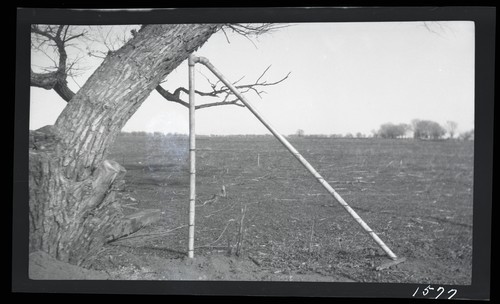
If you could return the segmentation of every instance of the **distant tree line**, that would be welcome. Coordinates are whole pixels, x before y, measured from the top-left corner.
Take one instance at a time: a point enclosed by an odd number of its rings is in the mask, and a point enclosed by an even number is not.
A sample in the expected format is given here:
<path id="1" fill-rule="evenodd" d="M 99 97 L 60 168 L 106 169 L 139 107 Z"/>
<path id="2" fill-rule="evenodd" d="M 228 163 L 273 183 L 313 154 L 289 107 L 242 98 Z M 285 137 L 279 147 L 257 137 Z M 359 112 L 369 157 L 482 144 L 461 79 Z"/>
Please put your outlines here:
<path id="1" fill-rule="evenodd" d="M 410 132 L 413 132 L 412 136 L 414 139 L 433 140 L 443 139 L 447 133 L 450 139 L 455 139 L 456 132 L 458 125 L 455 121 L 447 121 L 445 125 L 443 126 L 434 121 L 428 120 L 413 119 L 410 124 L 406 124 L 402 123 L 400 124 L 386 123 L 381 125 L 379 129 L 373 136 L 384 138 L 408 138 Z M 474 140 L 474 130 L 470 130 L 459 135 L 458 138 L 464 140 Z"/>
<path id="2" fill-rule="evenodd" d="M 377 138 L 391 139 L 410 138 L 426 140 L 438 140 L 443 139 L 447 133 L 450 139 L 469 140 L 474 140 L 474 130 L 470 130 L 457 135 L 456 131 L 458 126 L 457 122 L 449 121 L 443 126 L 436 122 L 428 120 L 413 119 L 410 124 L 401 123 L 397 124 L 391 123 L 385 123 L 380 126 L 378 130 L 372 130 L 372 134 L 368 135 L 358 132 L 354 134 L 350 133 L 342 134 L 338 133 L 330 134 L 306 134 L 303 129 L 299 129 L 288 137 L 321 138 L 368 138 L 372 137 Z M 134 131 L 128 132 L 122 131 L 119 136 L 130 137 L 137 137 L 141 136 L 154 137 L 187 137 L 187 134 L 175 133 L 150 132 L 142 131 Z M 234 137 L 243 138 L 266 137 L 272 137 L 271 133 L 259 135 L 254 134 L 238 135 L 213 135 L 197 135 L 197 137 Z"/>
<path id="3" fill-rule="evenodd" d="M 127 132 L 125 131 L 121 131 L 119 136 L 128 137 L 184 137 L 188 136 L 187 134 L 175 133 L 170 133 L 164 134 L 166 133 L 156 131 L 156 132 L 136 131 Z"/>
<path id="4" fill-rule="evenodd" d="M 352 133 L 340 134 L 306 134 L 303 129 L 299 129 L 293 134 L 288 136 L 293 137 L 320 138 L 369 138 L 367 137 L 394 139 L 405 138 L 409 138 L 425 140 L 437 140 L 444 139 L 447 134 L 449 139 L 474 140 L 474 130 L 472 130 L 461 133 L 457 136 L 457 130 L 458 124 L 453 121 L 447 121 L 443 126 L 434 121 L 428 120 L 413 119 L 410 124 L 402 123 L 397 124 L 391 123 L 385 123 L 380 126 L 378 130 L 372 130 L 372 135 L 366 135 L 358 131 L 354 136 Z"/>

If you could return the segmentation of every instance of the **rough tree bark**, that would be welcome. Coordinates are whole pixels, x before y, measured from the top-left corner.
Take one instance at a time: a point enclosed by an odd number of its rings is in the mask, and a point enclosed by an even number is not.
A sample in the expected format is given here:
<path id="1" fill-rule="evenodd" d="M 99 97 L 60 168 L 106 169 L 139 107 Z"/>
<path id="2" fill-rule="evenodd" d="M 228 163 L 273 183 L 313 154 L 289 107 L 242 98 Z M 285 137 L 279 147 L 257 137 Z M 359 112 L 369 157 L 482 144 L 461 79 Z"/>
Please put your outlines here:
<path id="1" fill-rule="evenodd" d="M 116 52 L 110 53 L 84 85 L 70 100 L 53 127 L 44 128 L 33 133 L 30 139 L 29 167 L 30 211 L 30 251 L 42 250 L 60 260 L 80 265 L 105 243 L 123 234 L 123 217 L 114 194 L 115 187 L 126 172 L 118 163 L 106 159 L 108 148 L 127 121 L 159 83 L 217 30 L 219 25 L 202 24 L 180 25 L 148 25 L 141 28 L 132 39 Z"/>

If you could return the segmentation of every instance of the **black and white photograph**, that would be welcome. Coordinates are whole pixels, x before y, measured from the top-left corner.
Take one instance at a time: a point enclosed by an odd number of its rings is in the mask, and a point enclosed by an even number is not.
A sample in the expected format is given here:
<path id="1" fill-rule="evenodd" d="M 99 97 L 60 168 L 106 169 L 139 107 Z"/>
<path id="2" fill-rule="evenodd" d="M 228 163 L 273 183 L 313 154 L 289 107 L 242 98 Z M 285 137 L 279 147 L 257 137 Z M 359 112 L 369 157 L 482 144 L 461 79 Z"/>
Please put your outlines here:
<path id="1" fill-rule="evenodd" d="M 410 286 L 406 297 L 461 298 L 460 292 L 475 281 L 477 213 L 477 108 L 477 23 L 466 18 L 371 21 L 342 20 L 257 22 L 150 22 L 64 22 L 57 20 L 29 23 L 29 63 L 28 114 L 29 132 L 25 202 L 28 239 L 27 276 L 32 283 L 57 281 L 240 282 L 335 284 L 382 283 Z M 148 10 L 132 9 L 128 13 L 147 14 Z M 491 209 L 491 197 L 481 205 Z"/>

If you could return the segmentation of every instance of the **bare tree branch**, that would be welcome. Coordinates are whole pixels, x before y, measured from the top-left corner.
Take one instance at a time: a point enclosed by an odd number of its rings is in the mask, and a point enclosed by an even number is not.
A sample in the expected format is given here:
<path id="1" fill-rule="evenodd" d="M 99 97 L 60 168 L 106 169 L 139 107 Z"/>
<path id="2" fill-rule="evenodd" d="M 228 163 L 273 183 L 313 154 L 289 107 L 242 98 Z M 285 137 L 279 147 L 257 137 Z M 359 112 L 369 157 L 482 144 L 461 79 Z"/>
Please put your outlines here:
<path id="1" fill-rule="evenodd" d="M 54 40 L 55 38 L 55 37 L 51 35 L 51 31 L 50 27 L 46 27 L 48 28 L 44 31 L 39 28 L 38 25 L 32 25 L 31 28 L 31 32 L 45 37 L 49 39 L 50 40 Z"/>
<path id="2" fill-rule="evenodd" d="M 188 108 L 189 108 L 189 103 L 184 101 L 183 100 L 179 98 L 179 93 L 182 91 L 178 88 L 173 94 L 169 92 L 159 85 L 156 87 L 156 91 L 163 97 L 167 100 L 173 102 L 178 103 Z M 244 105 L 236 103 L 240 100 L 236 99 L 228 102 L 226 101 L 210 103 L 195 106 L 195 109 L 199 109 L 212 107 L 226 105 L 234 105 L 242 107 L 244 107 Z"/>
<path id="3" fill-rule="evenodd" d="M 98 58 L 103 59 L 106 57 L 106 53 L 99 51 L 95 51 L 88 49 L 87 51 L 87 55 L 90 57 L 94 57 Z"/>
<path id="4" fill-rule="evenodd" d="M 67 81 L 65 80 L 64 82 L 58 81 L 54 87 L 54 91 L 66 101 L 69 102 L 75 95 L 75 94 L 67 85 Z"/>
<path id="5" fill-rule="evenodd" d="M 167 100 L 170 101 L 178 103 L 186 107 L 189 107 L 189 103 L 188 103 L 184 101 L 179 98 L 179 94 L 173 94 L 164 89 L 161 85 L 159 85 L 156 87 L 156 91 L 163 97 Z"/>
<path id="6" fill-rule="evenodd" d="M 69 58 L 67 51 L 68 47 L 74 47 L 83 54 L 93 57 L 105 58 L 105 52 L 103 57 L 100 51 L 104 45 L 108 50 L 111 48 L 116 49 L 121 43 L 117 43 L 120 38 L 110 39 L 112 28 L 95 32 L 101 35 L 105 41 L 96 41 L 99 43 L 90 50 L 88 43 L 95 41 L 87 35 L 92 32 L 92 28 L 77 29 L 68 25 L 31 25 L 32 38 L 31 43 L 32 49 L 38 51 L 43 54 L 52 62 L 54 66 L 49 68 L 45 67 L 38 67 L 39 70 L 48 72 L 44 73 L 39 71 L 31 73 L 31 85 L 49 90 L 54 89 L 65 101 L 69 102 L 75 94 L 68 86 L 67 80 L 69 76 L 79 88 L 80 86 L 73 77 L 79 75 L 78 71 L 83 71 L 80 67 L 80 61 L 85 57 L 76 55 L 76 58 Z M 87 50 L 81 49 L 82 43 L 87 44 Z M 123 39 L 126 39 L 124 34 Z M 36 65 L 31 66 L 36 67 Z"/>
<path id="7" fill-rule="evenodd" d="M 48 90 L 53 89 L 53 88 L 57 82 L 57 79 L 56 72 L 43 73 L 35 73 L 32 69 L 30 74 L 31 80 L 31 86 L 33 86 L 43 88 Z"/>
<path id="8" fill-rule="evenodd" d="M 68 38 L 63 41 L 66 42 L 67 42 L 71 40 L 79 38 L 85 35 L 85 32 L 80 33 L 82 34 L 75 35 Z"/>
<path id="9" fill-rule="evenodd" d="M 256 36 L 260 35 L 274 31 L 278 29 L 284 28 L 290 25 L 286 24 L 264 23 L 251 23 L 247 24 L 226 24 L 223 26 L 230 29 L 236 33 L 245 36 Z"/>
<path id="10" fill-rule="evenodd" d="M 232 32 L 242 36 L 252 43 L 252 44 L 256 49 L 258 47 L 251 38 L 260 36 L 260 35 L 272 32 L 278 29 L 284 28 L 290 26 L 289 24 L 262 23 L 252 23 L 244 24 L 224 24 L 220 29 L 225 36 L 228 43 L 230 43 L 228 36 L 225 29 L 230 29 Z"/>
<path id="11" fill-rule="evenodd" d="M 239 90 L 245 92 L 249 91 L 244 89 L 250 89 L 256 92 L 262 93 L 265 91 L 257 91 L 256 88 L 258 87 L 273 86 L 278 84 L 282 82 L 288 78 L 291 73 L 290 72 L 285 76 L 279 80 L 269 83 L 267 81 L 259 82 L 262 77 L 267 71 L 271 67 L 269 66 L 259 77 L 255 83 L 242 85 L 235 85 L 236 83 L 240 81 L 243 77 L 237 81 L 232 84 Z M 219 95 L 226 93 L 233 94 L 225 85 L 218 88 L 212 85 L 212 91 L 208 92 L 204 92 L 196 90 L 195 89 L 195 93 L 201 96 L 214 97 L 219 97 Z M 177 91 L 179 90 L 189 95 L 189 90 L 183 87 L 180 87 L 175 90 Z"/>
<path id="12" fill-rule="evenodd" d="M 217 102 L 204 104 L 196 106 L 195 105 L 195 109 L 200 109 L 212 107 L 218 106 L 229 105 L 233 105 L 241 107 L 245 107 L 245 105 L 238 103 L 239 99 L 234 99 L 236 100 L 221 102 Z"/>
<path id="13" fill-rule="evenodd" d="M 42 73 L 35 73 L 31 70 L 31 86 L 47 89 L 54 89 L 65 101 L 69 102 L 75 94 L 67 85 L 67 80 L 68 72 L 67 61 L 68 57 L 65 43 L 70 40 L 82 36 L 83 33 L 71 36 L 67 39 L 68 30 L 69 26 L 59 25 L 55 31 L 52 26 L 48 26 L 43 29 L 36 25 L 31 25 L 31 32 L 36 35 L 44 37 L 54 44 L 56 50 L 59 55 L 59 59 L 54 72 Z M 41 45 L 48 41 L 41 41 L 37 48 L 51 59 L 55 65 L 55 61 L 42 49 Z M 69 67 L 72 68 L 74 63 Z"/>
<path id="14" fill-rule="evenodd" d="M 266 72 L 270 69 L 271 65 L 270 64 L 258 78 L 256 81 L 256 83 L 258 83 L 260 79 L 264 76 Z"/>
<path id="15" fill-rule="evenodd" d="M 69 102 L 75 94 L 67 85 L 67 78 L 76 76 L 79 69 L 76 63 L 84 57 L 68 59 L 67 48 L 73 46 L 90 57 L 106 58 L 106 50 L 111 51 L 115 50 L 126 42 L 127 33 L 133 36 L 138 30 L 126 28 L 127 32 L 116 36 L 113 27 L 101 27 L 97 30 L 89 27 L 82 30 L 76 30 L 67 25 L 31 25 L 32 47 L 44 54 L 52 61 L 54 67 L 40 67 L 37 72 L 31 71 L 31 85 L 49 90 L 54 89 L 64 100 Z M 232 105 L 243 106 L 230 90 L 218 80 L 214 82 L 204 75 L 212 90 L 202 91 L 196 90 L 195 93 L 200 96 L 218 98 L 218 101 L 197 106 L 198 109 L 224 105 Z M 289 25 L 261 23 L 262 24 L 226 24 L 220 27 L 229 44 L 228 29 L 236 34 L 245 36 L 246 38 L 255 37 Z M 278 81 L 270 82 L 262 80 L 271 66 L 268 66 L 253 84 L 240 84 L 245 77 L 242 77 L 232 84 L 243 93 L 253 92 L 261 98 L 265 87 L 276 85 L 288 78 L 290 73 Z M 181 98 L 181 94 L 188 94 L 188 89 L 180 87 L 171 93 L 159 85 L 156 89 L 159 94 L 169 101 L 175 102 L 188 107 L 188 103 Z M 87 43 L 86 51 L 78 47 L 81 41 L 95 42 L 98 44 L 90 48 Z M 77 43 L 68 43 L 80 38 L 84 39 Z"/>
<path id="16" fill-rule="evenodd" d="M 200 109 L 225 105 L 233 105 L 242 107 L 246 107 L 240 101 L 227 86 L 223 85 L 222 82 L 218 81 L 214 83 L 206 76 L 202 74 L 202 75 L 207 81 L 212 89 L 212 91 L 203 91 L 195 90 L 195 94 L 205 97 L 210 97 L 222 99 L 221 101 L 202 104 L 195 107 L 195 109 Z M 263 97 L 260 95 L 267 92 L 260 89 L 260 87 L 273 86 L 285 81 L 291 73 L 290 72 L 285 76 L 278 80 L 273 82 L 261 81 L 262 77 L 267 73 L 271 66 L 270 64 L 261 74 L 254 83 L 249 84 L 235 85 L 242 80 L 244 76 L 232 83 L 242 94 L 252 91 L 256 93 L 261 98 Z M 186 107 L 189 107 L 189 103 L 181 99 L 180 93 L 189 94 L 189 90 L 183 87 L 179 87 L 172 93 L 166 90 L 160 85 L 155 88 L 159 94 L 167 100 L 178 103 Z"/>
<path id="17" fill-rule="evenodd" d="M 230 44 L 230 41 L 226 32 L 223 27 L 221 27 L 221 31 L 222 31 L 225 37 L 228 44 Z"/>

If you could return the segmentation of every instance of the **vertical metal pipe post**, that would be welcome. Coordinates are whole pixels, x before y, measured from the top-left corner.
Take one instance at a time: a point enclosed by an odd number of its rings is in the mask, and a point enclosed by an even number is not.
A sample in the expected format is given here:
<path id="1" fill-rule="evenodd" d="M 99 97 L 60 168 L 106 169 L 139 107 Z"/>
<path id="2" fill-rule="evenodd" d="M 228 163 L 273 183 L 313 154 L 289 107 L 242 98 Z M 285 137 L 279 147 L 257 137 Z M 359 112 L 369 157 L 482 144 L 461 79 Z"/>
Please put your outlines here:
<path id="1" fill-rule="evenodd" d="M 195 90 L 194 75 L 195 57 L 192 53 L 188 58 L 189 82 L 189 152 L 190 180 L 189 203 L 189 219 L 188 228 L 189 232 L 188 241 L 188 258 L 194 258 L 194 242 L 195 220 L 195 209 L 196 189 L 195 187 L 196 177 L 195 132 Z"/>
<path id="2" fill-rule="evenodd" d="M 317 180 L 340 204 L 356 221 L 364 230 L 379 246 L 391 259 L 395 260 L 399 259 L 397 257 L 390 249 L 378 236 L 343 199 L 312 166 L 291 144 L 266 121 L 263 117 L 233 85 L 230 81 L 225 78 L 205 57 L 197 57 L 196 62 L 202 63 L 224 83 L 242 102 L 263 124 L 293 155 Z"/>

